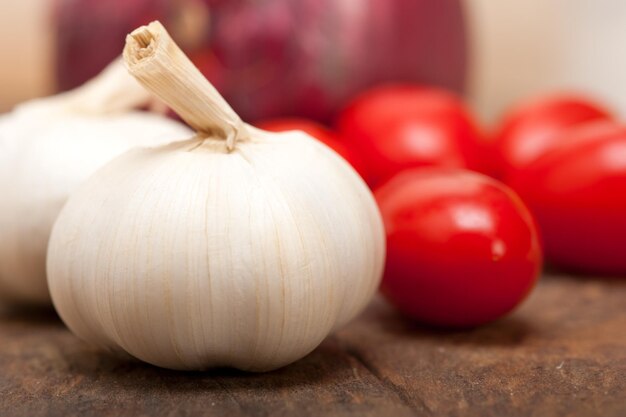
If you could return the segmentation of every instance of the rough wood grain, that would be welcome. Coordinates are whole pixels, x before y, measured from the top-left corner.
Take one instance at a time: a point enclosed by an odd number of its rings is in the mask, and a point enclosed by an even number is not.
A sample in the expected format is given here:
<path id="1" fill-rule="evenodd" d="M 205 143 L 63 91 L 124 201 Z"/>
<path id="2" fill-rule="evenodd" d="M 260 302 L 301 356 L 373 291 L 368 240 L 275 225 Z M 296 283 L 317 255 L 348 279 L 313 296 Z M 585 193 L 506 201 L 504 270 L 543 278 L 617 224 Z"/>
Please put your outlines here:
<path id="1" fill-rule="evenodd" d="M 313 353 L 298 363 L 273 373 L 258 375 L 225 370 L 202 373 L 171 372 L 138 363 L 130 363 L 99 353 L 75 339 L 53 314 L 5 310 L 0 313 L 0 415 L 4 417 L 18 416 L 223 416 L 410 416 L 583 416 L 622 417 L 626 415 L 626 280 L 597 280 L 553 276 L 545 278 L 525 305 L 506 319 L 471 331 L 449 332 L 419 327 L 401 318 L 382 300 L 376 300 L 361 318 L 328 340 Z"/>

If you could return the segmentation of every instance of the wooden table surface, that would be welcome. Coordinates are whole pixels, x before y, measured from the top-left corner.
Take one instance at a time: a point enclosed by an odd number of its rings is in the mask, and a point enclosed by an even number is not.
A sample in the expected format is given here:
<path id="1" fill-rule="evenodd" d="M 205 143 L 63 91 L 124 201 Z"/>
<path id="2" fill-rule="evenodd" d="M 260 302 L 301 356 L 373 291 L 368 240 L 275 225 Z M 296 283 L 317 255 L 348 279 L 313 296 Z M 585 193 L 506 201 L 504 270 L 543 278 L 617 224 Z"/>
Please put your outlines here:
<path id="1" fill-rule="evenodd" d="M 286 368 L 267 374 L 251 374 L 230 370 L 195 373 L 174 372 L 112 358 L 85 345 L 68 332 L 53 313 L 0 310 L 0 416 L 244 416 L 507 416 L 583 416 L 626 417 L 626 280 L 600 280 L 552 275 L 544 277 L 529 300 L 512 315 L 495 323 L 470 331 L 447 332 L 419 327 L 403 319 L 381 299 L 376 300 L 360 318 L 326 341 L 308 357 Z"/>

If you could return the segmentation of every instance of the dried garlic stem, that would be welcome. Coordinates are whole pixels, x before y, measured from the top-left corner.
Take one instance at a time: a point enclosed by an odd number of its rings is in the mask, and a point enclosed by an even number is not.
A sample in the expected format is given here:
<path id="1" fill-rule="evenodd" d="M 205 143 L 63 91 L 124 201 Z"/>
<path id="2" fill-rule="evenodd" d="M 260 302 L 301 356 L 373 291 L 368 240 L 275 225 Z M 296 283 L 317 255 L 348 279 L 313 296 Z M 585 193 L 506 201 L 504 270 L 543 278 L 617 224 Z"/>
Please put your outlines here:
<path id="1" fill-rule="evenodd" d="M 129 76 L 121 56 L 106 67 L 99 75 L 78 88 L 60 96 L 59 99 L 65 101 L 64 105 L 80 113 L 97 114 L 106 114 L 122 112 L 137 108 L 150 103 L 154 99 L 151 94 L 138 83 L 134 78 Z"/>
<path id="2" fill-rule="evenodd" d="M 127 36 L 123 55 L 129 71 L 143 85 L 164 101 L 200 134 L 215 135 L 225 138 L 228 150 L 233 150 L 236 140 L 248 139 L 248 133 L 244 124 L 235 112 L 210 83 L 193 64 L 172 39 L 160 22 L 156 21 L 146 26 L 140 27 Z"/>
<path id="3" fill-rule="evenodd" d="M 65 113 L 69 111 L 75 114 L 92 115 L 100 115 L 126 112 L 149 104 L 154 105 L 156 101 L 155 97 L 138 83 L 128 72 L 121 57 L 111 63 L 98 75 L 79 87 L 70 91 L 41 99 L 36 99 L 28 101 L 16 106 L 15 111 L 26 112 L 31 115 L 37 112 L 47 115 L 57 112 Z"/>

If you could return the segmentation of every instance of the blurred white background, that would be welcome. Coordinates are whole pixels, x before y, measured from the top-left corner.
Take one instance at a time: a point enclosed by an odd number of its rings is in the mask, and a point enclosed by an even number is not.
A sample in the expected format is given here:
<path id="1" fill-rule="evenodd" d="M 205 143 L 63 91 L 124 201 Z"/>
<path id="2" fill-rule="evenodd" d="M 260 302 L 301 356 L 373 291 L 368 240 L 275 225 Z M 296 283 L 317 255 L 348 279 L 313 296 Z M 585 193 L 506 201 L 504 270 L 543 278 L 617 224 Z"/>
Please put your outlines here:
<path id="1" fill-rule="evenodd" d="M 615 110 L 623 117 L 626 113 L 626 24 L 626 0 L 464 0 L 472 32 L 471 46 L 473 62 L 470 75 L 469 94 L 472 104 L 486 121 L 492 122 L 503 110 L 521 98 L 554 90 L 574 90 L 589 94 Z"/>
<path id="2" fill-rule="evenodd" d="M 470 29 L 471 64 L 468 76 L 468 96 L 471 104 L 485 122 L 492 123 L 503 110 L 521 98 L 555 90 L 573 90 L 589 94 L 611 107 L 622 115 L 626 114 L 626 48 L 622 42 L 626 37 L 626 0 L 464 0 Z M 4 58 L 0 70 L 0 111 L 5 111 L 17 102 L 32 97 L 48 94 L 54 89 L 52 48 L 54 41 L 48 17 L 50 13 L 50 0 L 21 0 L 17 1 L 3 1 L 0 5 L 0 51 Z"/>

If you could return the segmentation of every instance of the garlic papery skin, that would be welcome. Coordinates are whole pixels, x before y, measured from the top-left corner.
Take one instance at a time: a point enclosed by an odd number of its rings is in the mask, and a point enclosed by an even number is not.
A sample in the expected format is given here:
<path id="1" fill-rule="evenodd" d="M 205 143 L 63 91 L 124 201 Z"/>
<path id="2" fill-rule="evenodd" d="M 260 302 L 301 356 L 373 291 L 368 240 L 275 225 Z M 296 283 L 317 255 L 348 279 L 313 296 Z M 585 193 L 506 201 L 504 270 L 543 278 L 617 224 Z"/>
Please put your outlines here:
<path id="1" fill-rule="evenodd" d="M 127 72 L 119 59 L 93 81 L 71 92 L 23 104 L 0 119 L 0 300 L 11 303 L 42 305 L 51 305 L 46 278 L 46 254 L 50 231 L 59 212 L 72 191 L 102 165 L 128 150 L 138 146 L 154 146 L 190 136 L 190 130 L 182 124 L 159 115 L 131 110 L 136 106 L 146 104 L 151 97 Z"/>
<path id="2" fill-rule="evenodd" d="M 355 171 L 332 150 L 302 132 L 269 133 L 244 124 L 186 58 L 157 21 L 130 34 L 124 53 L 131 72 L 199 132 L 193 139 L 160 147 L 130 151 L 103 167 L 74 193 L 61 213 L 53 229 L 48 254 L 48 280 L 54 304 L 66 325 L 81 338 L 109 350 L 120 350 L 149 363 L 166 368 L 196 370 L 225 366 L 254 371 L 268 371 L 294 362 L 312 351 L 328 334 L 357 315 L 370 300 L 379 285 L 386 253 L 382 220 L 369 189 Z"/>

